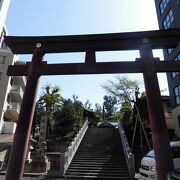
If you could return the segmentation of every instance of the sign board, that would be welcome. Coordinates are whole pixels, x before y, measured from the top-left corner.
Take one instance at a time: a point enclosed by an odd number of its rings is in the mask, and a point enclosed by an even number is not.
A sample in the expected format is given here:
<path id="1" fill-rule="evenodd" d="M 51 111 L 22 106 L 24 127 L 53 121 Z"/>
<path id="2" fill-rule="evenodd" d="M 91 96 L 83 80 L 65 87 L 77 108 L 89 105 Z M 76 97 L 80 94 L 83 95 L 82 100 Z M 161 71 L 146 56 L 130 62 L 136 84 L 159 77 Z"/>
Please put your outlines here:
<path id="1" fill-rule="evenodd" d="M 47 125 L 48 117 L 46 116 L 41 116 L 40 128 L 40 132 L 39 141 L 42 142 L 46 140 Z"/>

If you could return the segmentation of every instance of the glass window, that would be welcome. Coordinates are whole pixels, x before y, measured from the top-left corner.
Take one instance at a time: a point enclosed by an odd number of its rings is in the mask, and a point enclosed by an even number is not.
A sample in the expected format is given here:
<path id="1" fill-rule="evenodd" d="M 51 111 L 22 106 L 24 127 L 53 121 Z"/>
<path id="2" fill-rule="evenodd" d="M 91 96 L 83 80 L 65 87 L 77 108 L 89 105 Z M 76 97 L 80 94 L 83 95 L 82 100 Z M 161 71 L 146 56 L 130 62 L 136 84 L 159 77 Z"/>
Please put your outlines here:
<path id="1" fill-rule="evenodd" d="M 180 73 L 178 72 L 172 72 L 171 76 L 172 74 L 172 78 L 174 78 Z"/>
<path id="2" fill-rule="evenodd" d="M 171 54 L 171 52 L 175 49 L 173 48 L 169 48 L 168 50 L 167 48 L 167 53 L 170 54 Z"/>
<path id="3" fill-rule="evenodd" d="M 2 77 L 2 72 L 0 72 L 0 81 Z"/>
<path id="4" fill-rule="evenodd" d="M 173 147 L 171 149 L 173 159 L 174 158 L 180 158 L 180 147 Z"/>
<path id="5" fill-rule="evenodd" d="M 0 64 L 4 64 L 5 56 L 1 56 L 0 54 Z"/>
<path id="6" fill-rule="evenodd" d="M 11 86 L 13 86 L 15 84 L 13 78 L 11 78 L 10 81 Z"/>
<path id="7" fill-rule="evenodd" d="M 7 98 L 7 102 L 10 103 L 11 102 L 11 98 L 9 94 L 8 94 Z"/>
<path id="8" fill-rule="evenodd" d="M 174 78 L 180 73 L 178 72 L 173 72 L 171 73 L 172 77 L 173 78 Z M 178 54 L 175 59 L 175 60 L 179 61 L 180 59 L 180 54 Z"/>
<path id="9" fill-rule="evenodd" d="M 180 129 L 180 115 L 178 115 L 179 127 Z"/>
<path id="10" fill-rule="evenodd" d="M 159 6 L 160 8 L 161 15 L 163 13 L 169 1 L 170 0 L 162 0 Z"/>
<path id="11" fill-rule="evenodd" d="M 174 90 L 176 102 L 177 105 L 180 104 L 180 85 L 179 85 L 175 87 Z"/>
<path id="12" fill-rule="evenodd" d="M 174 19 L 172 9 L 170 9 L 163 22 L 164 29 L 168 29 L 173 21 Z"/>
<path id="13" fill-rule="evenodd" d="M 180 60 L 180 53 L 176 56 L 175 60 Z"/>

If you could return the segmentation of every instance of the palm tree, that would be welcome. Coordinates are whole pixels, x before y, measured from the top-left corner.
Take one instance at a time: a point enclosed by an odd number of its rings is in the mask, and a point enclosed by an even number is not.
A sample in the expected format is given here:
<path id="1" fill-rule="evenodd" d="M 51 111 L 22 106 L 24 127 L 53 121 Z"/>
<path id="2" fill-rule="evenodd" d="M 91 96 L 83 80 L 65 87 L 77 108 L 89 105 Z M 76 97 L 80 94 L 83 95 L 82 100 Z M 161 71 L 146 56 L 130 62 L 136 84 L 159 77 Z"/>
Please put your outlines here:
<path id="1" fill-rule="evenodd" d="M 53 113 L 59 109 L 60 109 L 62 100 L 63 99 L 61 95 L 60 94 L 60 87 L 56 86 L 52 86 L 49 84 L 48 84 L 43 87 L 44 91 L 42 95 L 40 97 L 37 103 L 38 105 L 39 110 L 41 114 L 44 114 L 48 116 L 48 133 L 51 133 L 51 126 L 53 122 Z"/>

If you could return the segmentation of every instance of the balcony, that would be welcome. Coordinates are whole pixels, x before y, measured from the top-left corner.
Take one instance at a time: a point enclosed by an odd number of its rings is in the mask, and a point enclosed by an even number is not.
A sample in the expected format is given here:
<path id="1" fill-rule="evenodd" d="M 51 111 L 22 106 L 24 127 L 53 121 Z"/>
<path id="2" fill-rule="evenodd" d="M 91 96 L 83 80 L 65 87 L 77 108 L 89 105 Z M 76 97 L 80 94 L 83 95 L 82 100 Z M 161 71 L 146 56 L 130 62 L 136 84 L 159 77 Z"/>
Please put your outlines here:
<path id="1" fill-rule="evenodd" d="M 24 76 L 15 76 L 13 77 L 18 84 L 22 86 L 25 86 L 27 81 L 27 78 Z"/>
<path id="2" fill-rule="evenodd" d="M 22 101 L 23 95 L 23 88 L 22 90 L 21 86 L 14 85 L 13 87 L 12 85 L 11 93 L 14 97 L 16 99 L 20 102 Z"/>
<path id="3" fill-rule="evenodd" d="M 6 116 L 15 122 L 17 122 L 20 110 L 20 104 L 16 102 L 10 102 L 8 106 L 7 107 Z"/>

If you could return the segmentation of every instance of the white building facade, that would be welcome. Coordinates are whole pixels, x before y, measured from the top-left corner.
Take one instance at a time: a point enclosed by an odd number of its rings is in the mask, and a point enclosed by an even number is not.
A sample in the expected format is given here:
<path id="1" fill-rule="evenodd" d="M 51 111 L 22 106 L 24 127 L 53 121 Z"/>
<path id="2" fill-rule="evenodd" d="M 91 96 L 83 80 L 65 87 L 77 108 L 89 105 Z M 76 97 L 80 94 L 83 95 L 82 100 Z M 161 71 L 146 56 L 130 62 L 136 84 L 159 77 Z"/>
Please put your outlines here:
<path id="1" fill-rule="evenodd" d="M 5 21 L 10 1 L 11 0 L 0 0 L 0 35 L 1 33 L 0 42 L 0 134 L 7 133 L 12 135 L 15 131 L 16 126 L 19 114 L 25 86 L 26 79 L 23 77 L 15 76 L 17 77 L 10 77 L 5 74 L 7 74 L 7 70 L 9 65 L 20 64 L 18 63 L 22 64 L 22 62 L 18 61 L 18 56 L 13 54 L 4 42 L 4 38 L 3 40 L 4 35 L 7 35 L 7 31 L 5 25 Z"/>

